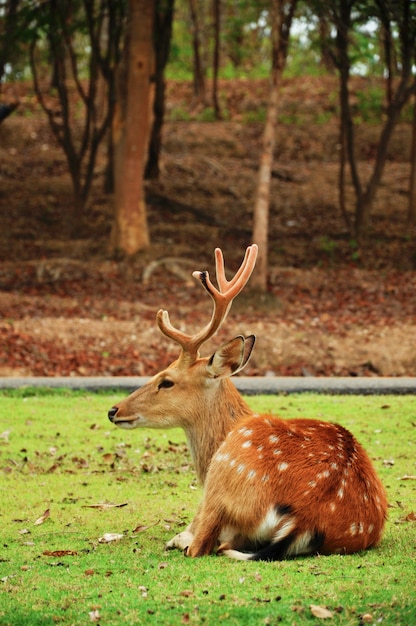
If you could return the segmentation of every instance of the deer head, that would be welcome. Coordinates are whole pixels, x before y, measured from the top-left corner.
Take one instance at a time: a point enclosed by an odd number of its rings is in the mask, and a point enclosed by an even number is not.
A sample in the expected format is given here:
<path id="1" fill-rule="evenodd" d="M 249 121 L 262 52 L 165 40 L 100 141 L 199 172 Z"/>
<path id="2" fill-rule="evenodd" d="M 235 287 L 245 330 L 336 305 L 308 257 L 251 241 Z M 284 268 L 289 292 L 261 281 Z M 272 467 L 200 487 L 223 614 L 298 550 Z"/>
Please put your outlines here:
<path id="1" fill-rule="evenodd" d="M 167 310 L 158 310 L 157 323 L 162 333 L 180 346 L 180 356 L 167 368 L 158 373 L 145 385 L 111 408 L 108 414 L 110 420 L 119 427 L 129 429 L 140 427 L 161 428 L 181 427 L 185 430 L 199 478 L 203 483 L 210 458 L 235 421 L 250 411 L 229 379 L 248 363 L 255 341 L 255 336 L 238 336 L 219 348 L 211 357 L 200 357 L 200 350 L 203 344 L 215 334 L 227 316 L 233 300 L 243 289 L 250 277 L 255 265 L 258 247 L 254 244 L 247 248 L 242 264 L 231 280 L 226 279 L 223 255 L 219 247 L 215 251 L 216 275 L 218 289 L 214 286 L 207 271 L 194 271 L 193 276 L 199 280 L 212 299 L 213 309 L 211 318 L 207 325 L 193 335 L 185 333 L 172 326 Z"/>

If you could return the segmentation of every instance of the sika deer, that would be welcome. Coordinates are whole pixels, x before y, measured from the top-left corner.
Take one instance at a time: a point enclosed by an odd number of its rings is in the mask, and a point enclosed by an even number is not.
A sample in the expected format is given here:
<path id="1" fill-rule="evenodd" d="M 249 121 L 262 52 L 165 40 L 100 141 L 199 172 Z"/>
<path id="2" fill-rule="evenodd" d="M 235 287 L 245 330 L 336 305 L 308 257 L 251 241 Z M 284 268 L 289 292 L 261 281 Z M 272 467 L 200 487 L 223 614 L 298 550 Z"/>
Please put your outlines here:
<path id="1" fill-rule="evenodd" d="M 163 334 L 177 342 L 181 348 L 179 358 L 140 389 L 110 409 L 108 419 L 121 428 L 149 427 L 166 428 L 181 426 L 185 431 L 198 476 L 204 487 L 203 501 L 195 518 L 188 528 L 168 542 L 167 547 L 184 549 L 188 556 L 197 557 L 216 551 L 236 559 L 273 560 L 308 554 L 350 553 L 375 546 L 381 538 L 387 511 L 385 492 L 366 452 L 346 429 L 338 425 L 316 420 L 300 419 L 284 420 L 274 416 L 253 414 L 229 379 L 245 366 L 251 354 L 255 338 L 238 336 L 218 349 L 210 358 L 199 356 L 200 347 L 216 332 L 226 316 L 233 300 L 246 284 L 255 265 L 257 246 L 252 245 L 247 250 L 241 267 L 230 282 L 226 280 L 222 252 L 215 250 L 218 289 L 214 287 L 207 272 L 193 272 L 213 299 L 214 308 L 211 320 L 199 333 L 188 335 L 174 328 L 166 311 L 159 311 L 156 319 Z"/>

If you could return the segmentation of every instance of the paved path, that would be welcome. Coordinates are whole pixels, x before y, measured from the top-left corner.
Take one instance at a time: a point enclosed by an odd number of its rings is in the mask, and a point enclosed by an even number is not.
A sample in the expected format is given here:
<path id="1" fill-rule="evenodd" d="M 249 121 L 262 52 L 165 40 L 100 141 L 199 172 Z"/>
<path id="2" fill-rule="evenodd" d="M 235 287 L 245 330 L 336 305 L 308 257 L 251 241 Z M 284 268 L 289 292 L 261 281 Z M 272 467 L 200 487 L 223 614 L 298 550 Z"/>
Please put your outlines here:
<path id="1" fill-rule="evenodd" d="M 368 395 L 377 394 L 416 394 L 416 377 L 263 377 L 236 377 L 232 379 L 239 391 L 247 395 L 312 392 L 317 393 Z M 145 384 L 150 379 L 146 377 L 30 377 L 26 378 L 0 377 L 0 389 L 14 389 L 24 387 L 39 387 L 99 390 L 110 389 L 131 391 Z"/>

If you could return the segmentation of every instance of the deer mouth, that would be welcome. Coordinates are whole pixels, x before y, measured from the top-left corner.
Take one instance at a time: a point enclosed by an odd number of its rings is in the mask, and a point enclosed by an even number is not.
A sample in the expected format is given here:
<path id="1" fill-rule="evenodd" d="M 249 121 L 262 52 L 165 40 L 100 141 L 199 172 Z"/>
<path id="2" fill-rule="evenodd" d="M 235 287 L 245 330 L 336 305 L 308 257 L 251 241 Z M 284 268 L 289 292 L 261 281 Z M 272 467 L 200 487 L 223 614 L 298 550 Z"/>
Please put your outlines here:
<path id="1" fill-rule="evenodd" d="M 122 418 L 118 419 L 111 420 L 115 426 L 116 426 L 123 429 L 132 429 L 136 428 L 139 424 L 140 420 L 140 418 L 135 418 L 127 419 Z"/>

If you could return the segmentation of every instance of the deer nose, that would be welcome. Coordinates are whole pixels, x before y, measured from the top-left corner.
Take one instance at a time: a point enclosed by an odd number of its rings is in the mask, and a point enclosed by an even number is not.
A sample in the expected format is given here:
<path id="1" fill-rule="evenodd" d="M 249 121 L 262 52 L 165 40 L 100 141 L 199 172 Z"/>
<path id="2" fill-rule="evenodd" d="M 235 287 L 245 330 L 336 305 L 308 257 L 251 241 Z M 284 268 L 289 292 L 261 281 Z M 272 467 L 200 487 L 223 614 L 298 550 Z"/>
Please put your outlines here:
<path id="1" fill-rule="evenodd" d="M 118 407 L 112 407 L 108 412 L 108 417 L 111 422 L 114 422 L 114 419 L 117 413 L 118 409 Z"/>

